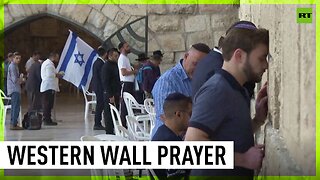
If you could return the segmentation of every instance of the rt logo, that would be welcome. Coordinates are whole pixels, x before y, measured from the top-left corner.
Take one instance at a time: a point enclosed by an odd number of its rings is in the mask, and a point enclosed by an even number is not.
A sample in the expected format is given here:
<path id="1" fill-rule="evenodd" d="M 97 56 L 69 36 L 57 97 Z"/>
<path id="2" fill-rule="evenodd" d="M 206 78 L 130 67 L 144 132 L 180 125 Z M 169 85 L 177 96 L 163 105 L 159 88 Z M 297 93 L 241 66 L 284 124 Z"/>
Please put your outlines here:
<path id="1" fill-rule="evenodd" d="M 312 8 L 297 8 L 297 23 L 312 23 Z"/>

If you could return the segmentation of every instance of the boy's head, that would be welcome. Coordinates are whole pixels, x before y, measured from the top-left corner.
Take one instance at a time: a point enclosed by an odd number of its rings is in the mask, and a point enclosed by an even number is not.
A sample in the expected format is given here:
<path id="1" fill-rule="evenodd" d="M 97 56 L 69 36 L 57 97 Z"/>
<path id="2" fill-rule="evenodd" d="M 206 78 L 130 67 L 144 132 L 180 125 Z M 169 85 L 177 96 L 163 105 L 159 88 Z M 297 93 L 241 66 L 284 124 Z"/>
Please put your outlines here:
<path id="1" fill-rule="evenodd" d="M 13 52 L 13 61 L 15 64 L 19 64 L 21 60 L 21 54 L 19 52 L 15 52 L 14 54 Z"/>
<path id="2" fill-rule="evenodd" d="M 162 116 L 162 118 L 165 122 L 165 124 L 169 124 L 173 125 L 181 131 L 186 131 L 188 126 L 188 123 L 192 113 L 192 102 L 191 98 L 184 95 L 180 93 L 174 93 L 172 94 L 171 94 L 165 99 L 163 107 L 164 111 L 164 116 Z"/>

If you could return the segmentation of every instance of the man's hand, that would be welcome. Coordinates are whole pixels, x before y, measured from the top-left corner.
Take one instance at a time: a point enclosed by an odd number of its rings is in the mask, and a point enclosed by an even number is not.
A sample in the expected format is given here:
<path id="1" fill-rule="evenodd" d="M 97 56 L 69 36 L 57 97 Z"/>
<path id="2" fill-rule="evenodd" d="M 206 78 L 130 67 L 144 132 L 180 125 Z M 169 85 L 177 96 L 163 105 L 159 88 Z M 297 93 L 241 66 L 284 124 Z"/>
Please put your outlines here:
<path id="1" fill-rule="evenodd" d="M 249 150 L 242 154 L 241 153 L 242 159 L 241 157 L 242 161 L 243 162 L 239 165 L 242 167 L 249 169 L 257 170 L 261 168 L 264 155 L 264 145 L 256 145 L 252 147 Z"/>
<path id="2" fill-rule="evenodd" d="M 265 121 L 267 116 L 268 110 L 268 95 L 267 88 L 268 86 L 267 81 L 258 93 L 256 101 L 255 110 L 256 108 L 256 114 L 254 119 L 255 121 L 255 123 L 262 125 Z"/>
<path id="3" fill-rule="evenodd" d="M 115 100 L 114 96 L 113 96 L 109 98 L 109 102 L 112 104 L 115 104 Z"/>

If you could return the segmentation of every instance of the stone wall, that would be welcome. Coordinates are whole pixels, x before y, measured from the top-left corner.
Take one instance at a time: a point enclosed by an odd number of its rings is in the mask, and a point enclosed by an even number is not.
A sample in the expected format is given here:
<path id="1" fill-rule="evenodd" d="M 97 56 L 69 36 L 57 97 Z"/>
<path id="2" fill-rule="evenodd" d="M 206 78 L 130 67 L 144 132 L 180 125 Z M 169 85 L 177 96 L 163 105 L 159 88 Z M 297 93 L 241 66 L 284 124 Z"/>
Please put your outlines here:
<path id="1" fill-rule="evenodd" d="M 278 176 L 287 175 L 315 175 L 315 159 L 316 155 L 315 148 L 315 125 L 316 121 L 315 117 L 315 72 L 316 56 L 315 27 L 315 5 L 313 8 L 313 24 L 298 24 L 296 21 L 296 7 L 312 7 L 308 5 L 241 5 L 239 11 L 239 18 L 253 21 L 258 26 L 268 29 L 270 34 L 270 52 L 273 57 L 269 64 L 269 69 L 264 79 L 269 81 L 269 123 L 257 135 L 259 139 L 258 143 L 265 141 L 266 149 L 266 154 L 261 174 Z"/>
<path id="2" fill-rule="evenodd" d="M 207 44 L 211 47 L 217 44 L 218 39 L 231 24 L 238 19 L 238 5 L 105 5 L 101 4 L 99 5 L 5 5 L 5 28 L 9 27 L 28 17 L 41 13 L 46 13 L 70 21 L 76 25 L 83 28 L 104 41 L 120 28 L 138 18 L 148 15 L 149 20 L 148 33 L 148 49 L 149 53 L 155 50 L 160 49 L 165 53 L 163 62 L 161 66 L 162 72 L 175 64 L 177 60 L 181 58 L 183 54 L 193 43 L 202 42 Z M 135 56 L 131 55 L 130 58 L 135 60 Z M 130 44 L 135 46 L 134 42 Z M 142 49 L 138 44 L 138 48 Z"/>

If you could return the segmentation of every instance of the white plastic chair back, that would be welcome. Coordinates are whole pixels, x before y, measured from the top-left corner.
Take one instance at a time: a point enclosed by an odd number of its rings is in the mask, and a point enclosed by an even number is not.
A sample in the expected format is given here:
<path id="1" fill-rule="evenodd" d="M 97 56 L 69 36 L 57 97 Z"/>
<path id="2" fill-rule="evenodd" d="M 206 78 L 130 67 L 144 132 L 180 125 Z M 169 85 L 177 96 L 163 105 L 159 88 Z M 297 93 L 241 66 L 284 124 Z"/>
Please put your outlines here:
<path id="1" fill-rule="evenodd" d="M 123 126 L 121 121 L 120 114 L 116 107 L 113 105 L 109 103 L 111 115 L 113 121 L 114 127 L 114 131 L 115 135 L 120 135 L 120 133 L 118 128 L 119 124 L 121 126 Z"/>
<path id="2" fill-rule="evenodd" d="M 127 126 L 130 133 L 132 133 L 137 140 L 150 140 L 150 134 L 144 130 L 144 129 L 134 117 L 130 116 L 127 115 L 126 118 L 127 122 Z"/>
<path id="3" fill-rule="evenodd" d="M 89 106 L 92 105 L 92 106 L 96 104 L 96 100 L 94 100 L 96 95 L 93 93 L 88 92 L 90 91 L 85 90 L 84 86 L 81 86 L 85 101 L 85 115 L 84 120 L 86 121 L 88 117 L 89 111 Z M 91 100 L 88 100 L 88 97 L 91 97 Z"/>
<path id="4" fill-rule="evenodd" d="M 123 92 L 123 97 L 127 110 L 129 116 L 135 116 L 134 111 L 132 110 L 136 109 L 141 111 L 141 113 L 145 113 L 145 110 L 144 105 L 138 103 L 134 97 L 129 93 L 127 92 Z"/>
<path id="5" fill-rule="evenodd" d="M 117 127 L 119 131 L 121 136 L 126 138 L 131 141 L 136 141 L 136 140 L 133 134 L 128 131 L 129 130 L 124 127 L 120 125 L 117 126 Z"/>

